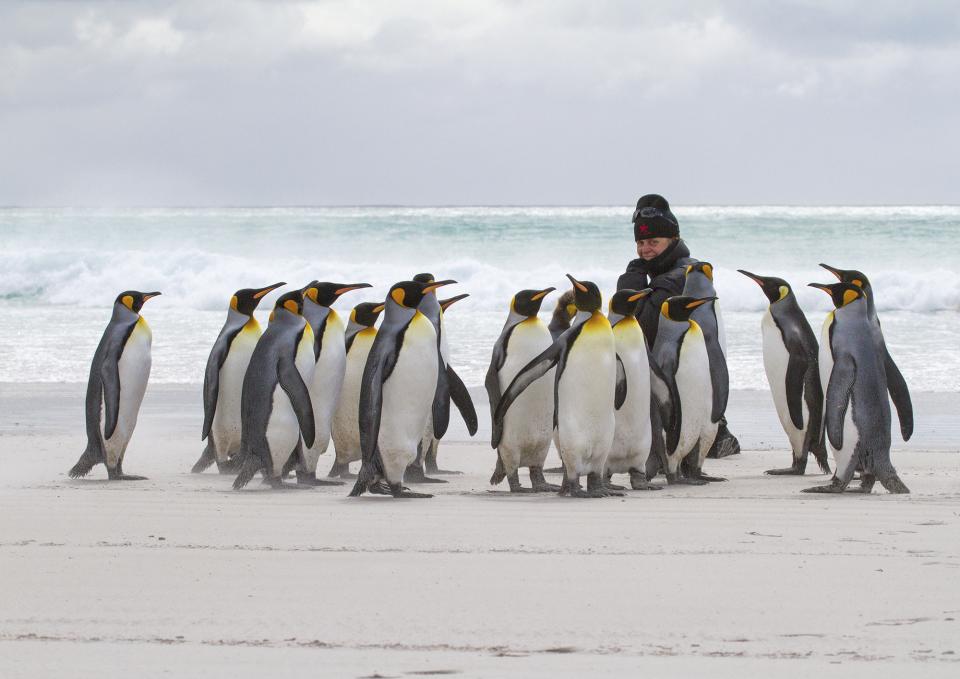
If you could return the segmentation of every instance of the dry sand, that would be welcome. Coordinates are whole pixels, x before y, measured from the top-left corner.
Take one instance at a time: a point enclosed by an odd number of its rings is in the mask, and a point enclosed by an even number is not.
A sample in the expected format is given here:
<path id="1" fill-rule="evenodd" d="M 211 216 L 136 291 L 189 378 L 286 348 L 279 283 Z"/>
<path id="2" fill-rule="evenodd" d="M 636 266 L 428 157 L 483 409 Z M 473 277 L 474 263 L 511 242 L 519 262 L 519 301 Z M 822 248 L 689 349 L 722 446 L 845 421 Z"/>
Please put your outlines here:
<path id="1" fill-rule="evenodd" d="M 749 672 L 775 672 L 777 676 L 957 676 L 960 671 L 960 462 L 953 395 L 917 395 L 918 439 L 895 454 L 895 463 L 913 495 L 801 496 L 799 490 L 827 477 L 772 478 L 762 470 L 789 462 L 767 394 L 735 392 L 730 420 L 748 450 L 738 457 L 707 463 L 707 471 L 729 477 L 729 483 L 630 493 L 624 499 L 574 500 L 549 496 L 513 496 L 486 483 L 495 459 L 487 445 L 450 443 L 441 448 L 441 464 L 465 471 L 446 485 L 430 486 L 434 500 L 347 499 L 347 487 L 297 491 L 229 491 L 231 477 L 187 474 L 199 453 L 199 387 L 150 386 L 125 468 L 151 477 L 145 482 L 107 483 L 102 466 L 88 480 L 70 481 L 65 474 L 83 448 L 82 385 L 6 385 L 0 385 L 0 677 L 295 676 L 367 677 L 448 674 L 467 677 L 630 676 L 742 676 Z"/>

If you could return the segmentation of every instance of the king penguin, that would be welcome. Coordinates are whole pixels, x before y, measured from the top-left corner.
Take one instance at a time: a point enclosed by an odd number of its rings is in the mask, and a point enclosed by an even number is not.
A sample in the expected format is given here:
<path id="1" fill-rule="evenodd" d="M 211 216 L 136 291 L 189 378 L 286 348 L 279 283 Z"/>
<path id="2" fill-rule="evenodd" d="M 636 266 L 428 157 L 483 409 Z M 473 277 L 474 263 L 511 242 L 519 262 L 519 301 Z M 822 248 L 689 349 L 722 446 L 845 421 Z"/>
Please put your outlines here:
<path id="1" fill-rule="evenodd" d="M 825 446 L 822 419 L 823 392 L 818 365 L 818 343 L 790 285 L 781 278 L 760 276 L 744 270 L 737 270 L 759 285 L 769 301 L 769 305 L 761 320 L 764 367 L 779 419 L 792 447 L 792 465 L 786 468 L 766 470 L 769 475 L 804 475 L 811 451 L 824 474 L 830 472 Z"/>
<path id="2" fill-rule="evenodd" d="M 314 367 L 313 332 L 303 316 L 303 291 L 294 290 L 279 297 L 271 314 L 269 324 L 253 352 L 243 381 L 241 401 L 241 467 L 233 487 L 238 490 L 244 487 L 258 471 L 262 471 L 266 482 L 275 488 L 309 488 L 309 485 L 288 485 L 283 483 L 283 471 L 291 457 L 301 455 L 303 446 L 312 446 L 315 436 L 313 410 L 308 387 Z"/>
<path id="3" fill-rule="evenodd" d="M 313 349 L 315 361 L 313 379 L 308 383 L 314 413 L 315 437 L 313 445 L 304 448 L 296 469 L 297 483 L 305 485 L 341 485 L 341 482 L 317 479 L 316 472 L 319 456 L 326 452 L 330 438 L 332 421 L 340 395 L 346 367 L 345 330 L 339 315 L 331 307 L 340 296 L 350 291 L 372 287 L 366 283 L 349 284 L 313 281 L 304 288 L 303 316 L 311 327 L 314 337 Z"/>
<path id="4" fill-rule="evenodd" d="M 656 339 L 652 354 L 667 393 L 657 394 L 659 403 L 670 406 L 661 414 L 666 432 L 667 467 L 665 471 L 669 484 L 682 483 L 701 485 L 709 481 L 724 479 L 702 475 L 702 464 L 713 443 L 718 427 L 712 416 L 714 404 L 718 402 L 714 389 L 720 383 L 719 376 L 711 372 L 715 365 L 710 362 L 704 333 L 698 323 L 691 318 L 694 309 L 713 301 L 713 297 L 701 298 L 675 296 L 663 301 Z M 686 474 L 680 475 L 680 466 L 687 457 Z M 660 379 L 653 383 L 659 387 Z"/>
<path id="5" fill-rule="evenodd" d="M 571 289 L 562 293 L 557 302 L 548 327 L 553 340 L 555 340 L 570 327 L 572 319 L 576 316 L 577 308 L 575 303 L 573 290 Z"/>
<path id="6" fill-rule="evenodd" d="M 206 440 L 207 444 L 200 458 L 192 469 L 192 473 L 200 473 L 215 462 L 221 474 L 236 472 L 232 458 L 240 452 L 241 420 L 240 403 L 243 379 L 253 351 L 262 333 L 260 326 L 253 314 L 263 297 L 286 283 L 281 282 L 259 289 L 242 289 L 235 292 L 230 301 L 225 322 L 210 352 L 205 370 L 203 391 L 204 407 L 204 420 L 201 440 Z"/>
<path id="7" fill-rule="evenodd" d="M 363 302 L 355 306 L 351 312 L 345 333 L 345 342 L 346 364 L 344 378 L 332 425 L 332 436 L 335 448 L 335 462 L 328 473 L 328 477 L 337 478 L 355 478 L 349 471 L 349 464 L 362 458 L 359 430 L 359 405 L 362 375 L 371 348 L 377 333 L 376 322 L 384 307 L 382 303 Z"/>
<path id="8" fill-rule="evenodd" d="M 151 369 L 151 352 L 152 334 L 146 321 L 140 314 L 143 304 L 161 292 L 126 291 L 119 294 L 114 303 L 112 315 L 93 357 L 88 381 L 85 412 L 86 418 L 87 447 L 69 473 L 70 478 L 85 477 L 96 464 L 104 462 L 110 480 L 144 480 L 145 477 L 124 474 L 122 465 L 126 449 L 134 430 Z"/>
<path id="9" fill-rule="evenodd" d="M 504 430 L 504 418 L 511 406 L 526 388 L 555 368 L 554 387 L 554 425 L 557 430 L 560 456 L 564 466 L 564 479 L 559 494 L 577 497 L 602 497 L 622 494 L 608 489 L 604 482 L 605 466 L 615 432 L 615 409 L 621 407 L 628 392 L 623 365 L 616 353 L 614 336 L 609 322 L 602 312 L 601 292 L 593 282 L 579 281 L 567 274 L 573 284 L 577 314 L 571 326 L 547 349 L 525 366 L 512 381 L 501 397 L 493 417 L 492 446 L 498 449 Z M 586 473 L 588 485 L 586 492 L 581 488 L 580 477 Z"/>
<path id="10" fill-rule="evenodd" d="M 662 486 L 650 483 L 646 475 L 647 462 L 653 447 L 653 435 L 651 415 L 651 368 L 648 349 L 642 329 L 636 317 L 636 312 L 640 303 L 652 290 L 620 289 L 610 298 L 608 316 L 614 334 L 616 351 L 623 364 L 627 388 L 627 395 L 622 407 L 615 412 L 616 427 L 614 438 L 607 461 L 607 477 L 615 473 L 628 473 L 632 490 L 660 490 Z"/>
<path id="11" fill-rule="evenodd" d="M 557 492 L 561 487 L 546 483 L 543 468 L 553 433 L 553 382 L 549 370 L 543 378 L 530 385 L 504 416 L 499 444 L 495 446 L 498 456 L 495 470 L 490 480 L 492 486 L 507 478 L 511 492 Z M 502 394 L 520 370 L 550 347 L 553 342 L 550 332 L 538 316 L 544 297 L 556 289 L 550 287 L 538 290 L 528 289 L 517 292 L 511 300 L 506 321 L 500 335 L 495 343 L 485 381 L 492 418 L 495 413 Z M 521 486 L 518 469 L 521 465 L 529 469 L 531 488 Z"/>
<path id="12" fill-rule="evenodd" d="M 905 380 L 896 364 L 888 352 L 876 310 L 875 297 L 869 279 L 861 271 L 837 269 L 821 262 L 820 266 L 832 273 L 842 282 L 852 284 L 863 289 L 866 295 L 867 309 L 871 332 L 883 363 L 889 393 L 896 409 L 900 425 L 901 435 L 904 441 L 909 440 L 913 433 L 914 422 L 911 397 Z"/>
<path id="13" fill-rule="evenodd" d="M 456 281 L 446 280 L 427 284 L 406 280 L 392 286 L 385 301 L 384 318 L 371 347 L 362 378 L 359 408 L 360 437 L 362 453 L 362 465 L 351 496 L 358 496 L 367 491 L 399 497 L 423 498 L 431 495 L 410 492 L 402 486 L 405 469 L 416 459 L 418 446 L 430 416 L 436 392 L 440 362 L 436 331 L 433 324 L 418 308 L 424 296 L 443 286 Z"/>
<path id="14" fill-rule="evenodd" d="M 910 493 L 890 462 L 891 420 L 884 354 L 874 340 L 865 289 L 849 283 L 837 283 L 832 285 L 810 284 L 830 295 L 836 308 L 825 319 L 820 343 L 819 364 L 822 382 L 827 384 L 824 412 L 827 438 L 834 453 L 834 475 L 830 484 L 803 489 L 811 493 L 840 493 L 845 490 L 858 467 L 862 470 L 860 492 L 870 493 L 877 479 L 891 493 Z"/>
<path id="15" fill-rule="evenodd" d="M 418 470 L 422 470 L 423 474 L 417 474 L 416 469 L 413 473 L 415 479 L 425 480 L 426 473 L 439 474 L 460 474 L 459 471 L 442 470 L 438 468 L 437 457 L 440 439 L 436 437 L 432 427 L 432 422 L 427 423 L 414 466 Z M 455 303 L 468 297 L 469 293 L 463 293 L 446 299 L 438 300 L 441 312 L 441 355 L 448 363 L 448 370 L 453 370 L 449 365 L 449 342 L 443 323 L 448 309 Z M 463 398 L 457 396 L 458 400 L 463 403 L 467 413 L 464 417 L 468 426 L 468 433 L 472 436 L 476 433 L 478 425 L 476 414 L 473 408 L 472 398 L 468 394 Z M 452 378 L 448 374 L 448 383 L 452 392 L 459 388 L 466 390 L 458 375 Z"/>
<path id="16" fill-rule="evenodd" d="M 425 428 L 422 440 L 431 442 L 442 439 L 446 432 L 449 423 L 450 401 L 454 402 L 465 422 L 471 437 L 477 432 L 478 420 L 473 402 L 466 387 L 449 362 L 449 345 L 444 330 L 443 312 L 435 293 L 431 290 L 424 294 L 418 309 L 433 324 L 437 337 L 437 346 L 439 365 L 438 381 L 430 417 Z M 460 473 L 438 469 L 435 456 L 429 460 L 425 457 L 429 450 L 421 449 L 416 459 L 407 471 L 406 480 L 416 483 L 442 483 L 446 481 L 427 477 L 425 473 L 443 474 Z M 413 277 L 413 281 L 428 286 L 436 281 L 431 273 L 420 273 Z"/>

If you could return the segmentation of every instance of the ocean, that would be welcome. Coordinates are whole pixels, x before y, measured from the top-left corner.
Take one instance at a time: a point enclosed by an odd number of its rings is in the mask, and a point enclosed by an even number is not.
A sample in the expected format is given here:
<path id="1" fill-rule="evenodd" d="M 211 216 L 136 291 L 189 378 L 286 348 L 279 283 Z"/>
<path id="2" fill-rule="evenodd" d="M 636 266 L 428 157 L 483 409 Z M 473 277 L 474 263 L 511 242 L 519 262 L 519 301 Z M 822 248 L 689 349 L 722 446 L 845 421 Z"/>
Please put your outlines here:
<path id="1" fill-rule="evenodd" d="M 501 329 L 512 293 L 524 288 L 566 287 L 565 272 L 597 283 L 607 296 L 629 260 L 635 257 L 629 207 L 527 207 L 112 209 L 0 209 L 0 382 L 86 382 L 90 360 L 117 294 L 124 289 L 159 290 L 164 293 L 143 308 L 154 335 L 152 382 L 200 383 L 208 351 L 223 321 L 228 300 L 236 288 L 262 286 L 282 280 L 299 287 L 313 279 L 372 283 L 375 288 L 346 294 L 335 307 L 345 316 L 355 302 L 381 300 L 391 284 L 424 271 L 460 282 L 441 290 L 441 297 L 467 292 L 470 297 L 451 308 L 446 317 L 454 365 L 469 386 L 481 386 L 493 343 Z M 824 293 L 805 286 L 810 281 L 833 282 L 817 262 L 863 270 L 871 279 L 889 348 L 913 391 L 960 392 L 960 207 L 675 207 L 691 255 L 712 263 L 727 329 L 731 384 L 734 389 L 766 389 L 761 356 L 760 319 L 767 301 L 757 286 L 736 272 L 738 267 L 790 281 L 817 334 L 830 302 Z M 542 315 L 547 321 L 558 292 L 546 299 Z M 265 299 L 258 314 L 265 323 L 273 297 Z"/>

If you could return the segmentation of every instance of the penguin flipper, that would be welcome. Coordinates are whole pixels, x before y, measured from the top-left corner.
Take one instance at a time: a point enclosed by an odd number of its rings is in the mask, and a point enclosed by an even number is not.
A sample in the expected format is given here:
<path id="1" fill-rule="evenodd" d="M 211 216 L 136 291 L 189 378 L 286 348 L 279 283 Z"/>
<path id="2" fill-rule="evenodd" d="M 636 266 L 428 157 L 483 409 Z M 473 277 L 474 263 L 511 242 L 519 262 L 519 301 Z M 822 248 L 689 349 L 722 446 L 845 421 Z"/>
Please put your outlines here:
<path id="1" fill-rule="evenodd" d="M 359 495 L 373 478 L 382 473 L 382 464 L 378 444 L 383 398 L 383 385 L 394 369 L 403 335 L 402 331 L 390 334 L 385 329 L 378 332 L 367 359 L 361 380 L 361 388 L 359 402 L 359 430 L 362 458 L 362 463 L 355 488 L 351 495 Z"/>
<path id="2" fill-rule="evenodd" d="M 492 419 L 502 394 L 499 381 L 499 371 L 505 363 L 507 357 L 506 348 L 509 335 L 513 328 L 511 327 L 503 332 L 495 344 L 492 352 L 491 361 L 486 374 L 484 384 L 488 395 L 491 417 Z"/>
<path id="3" fill-rule="evenodd" d="M 825 406 L 827 435 L 833 448 L 837 450 L 842 449 L 843 443 L 844 424 L 856 376 L 856 365 L 852 357 L 843 354 L 834 364 L 832 369 L 826 396 Z"/>
<path id="4" fill-rule="evenodd" d="M 449 425 L 450 407 L 450 393 L 447 370 L 438 348 L 438 372 L 437 385 L 432 408 L 432 412 L 434 436 L 438 439 L 443 438 Z"/>
<path id="5" fill-rule="evenodd" d="M 678 444 L 682 421 L 681 402 L 675 376 L 679 363 L 679 343 L 675 354 L 669 352 L 664 358 L 664 365 L 658 365 L 655 360 L 650 360 L 653 392 L 660 404 L 660 410 L 663 427 L 666 433 L 666 451 L 675 451 Z"/>
<path id="6" fill-rule="evenodd" d="M 884 349 L 884 367 L 886 375 L 888 390 L 897 412 L 903 440 L 907 441 L 912 437 L 914 422 L 911 397 L 905 379 L 885 347 Z"/>
<path id="7" fill-rule="evenodd" d="M 807 373 L 807 360 L 804 354 L 791 352 L 789 355 L 785 379 L 785 391 L 789 414 L 793 425 L 798 429 L 803 429 L 803 416 L 802 409 L 805 380 Z"/>
<path id="8" fill-rule="evenodd" d="M 278 376 L 280 385 L 289 398 L 297 417 L 303 439 L 308 447 L 313 445 L 315 438 L 315 426 L 312 403 L 310 398 L 309 391 L 292 359 L 281 359 L 278 368 Z"/>
<path id="9" fill-rule="evenodd" d="M 467 426 L 468 433 L 473 436 L 477 433 L 478 427 L 478 417 L 471 397 L 467 388 L 461 379 L 449 363 L 446 368 L 450 398 L 457 407 Z"/>
<path id="10" fill-rule="evenodd" d="M 812 452 L 821 470 L 825 473 L 831 473 L 824 438 L 823 408 L 824 404 L 823 390 L 819 375 L 818 361 L 815 356 L 808 357 L 807 372 L 804 383 L 804 396 L 808 409 L 808 416 L 807 429 L 804 441 L 805 450 Z"/>
<path id="11" fill-rule="evenodd" d="M 532 360 L 518 372 L 500 399 L 495 410 L 492 423 L 492 437 L 491 444 L 492 448 L 498 448 L 503 432 L 503 419 L 507 411 L 512 404 L 528 386 L 543 376 L 563 360 L 568 344 L 561 339 L 557 341 Z M 582 325 L 567 331 L 563 337 L 567 337 L 571 340 L 578 335 Z M 554 418 L 556 423 L 556 403 Z"/>
<path id="12" fill-rule="evenodd" d="M 104 361 L 101 367 L 100 374 L 103 396 L 104 426 L 104 432 L 103 436 L 105 440 L 110 439 L 113 435 L 118 424 L 120 397 L 119 354 L 115 360 L 111 357 Z"/>
<path id="13" fill-rule="evenodd" d="M 624 365 L 621 358 L 618 353 L 616 356 L 616 375 L 615 398 L 614 404 L 616 411 L 620 409 L 625 401 L 627 394 L 627 382 Z"/>
<path id="14" fill-rule="evenodd" d="M 712 401 L 711 422 L 718 422 L 724 415 L 727 405 L 729 394 L 729 375 L 725 357 L 718 337 L 706 343 L 712 388 Z"/>
<path id="15" fill-rule="evenodd" d="M 239 327 L 233 332 L 229 333 L 225 332 L 220 335 L 211 350 L 205 369 L 203 392 L 204 418 L 201 440 L 205 440 L 210 434 L 217 404 L 219 389 L 219 373 L 227 357 L 232 341 L 240 331 Z"/>

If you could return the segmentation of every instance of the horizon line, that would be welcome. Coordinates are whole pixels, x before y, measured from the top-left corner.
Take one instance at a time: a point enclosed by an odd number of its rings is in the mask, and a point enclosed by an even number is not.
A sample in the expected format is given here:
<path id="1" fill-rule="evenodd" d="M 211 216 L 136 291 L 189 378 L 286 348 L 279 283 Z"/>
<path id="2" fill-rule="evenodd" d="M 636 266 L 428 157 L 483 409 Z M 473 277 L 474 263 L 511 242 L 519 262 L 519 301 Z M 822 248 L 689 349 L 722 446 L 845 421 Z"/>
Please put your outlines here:
<path id="1" fill-rule="evenodd" d="M 23 209 L 72 209 L 81 210 L 118 209 L 267 209 L 272 208 L 319 209 L 362 208 L 391 209 L 449 208 L 453 209 L 476 208 L 617 208 L 632 209 L 632 204 L 579 203 L 575 204 L 522 203 L 482 204 L 438 203 L 434 204 L 422 203 L 331 203 L 327 204 L 292 203 L 288 204 L 144 204 L 122 205 L 68 205 L 0 204 L 0 210 Z M 791 208 L 860 208 L 883 207 L 960 207 L 960 203 L 691 203 L 687 204 L 673 203 L 670 207 L 689 208 L 716 207 L 743 208 L 768 207 Z"/>

